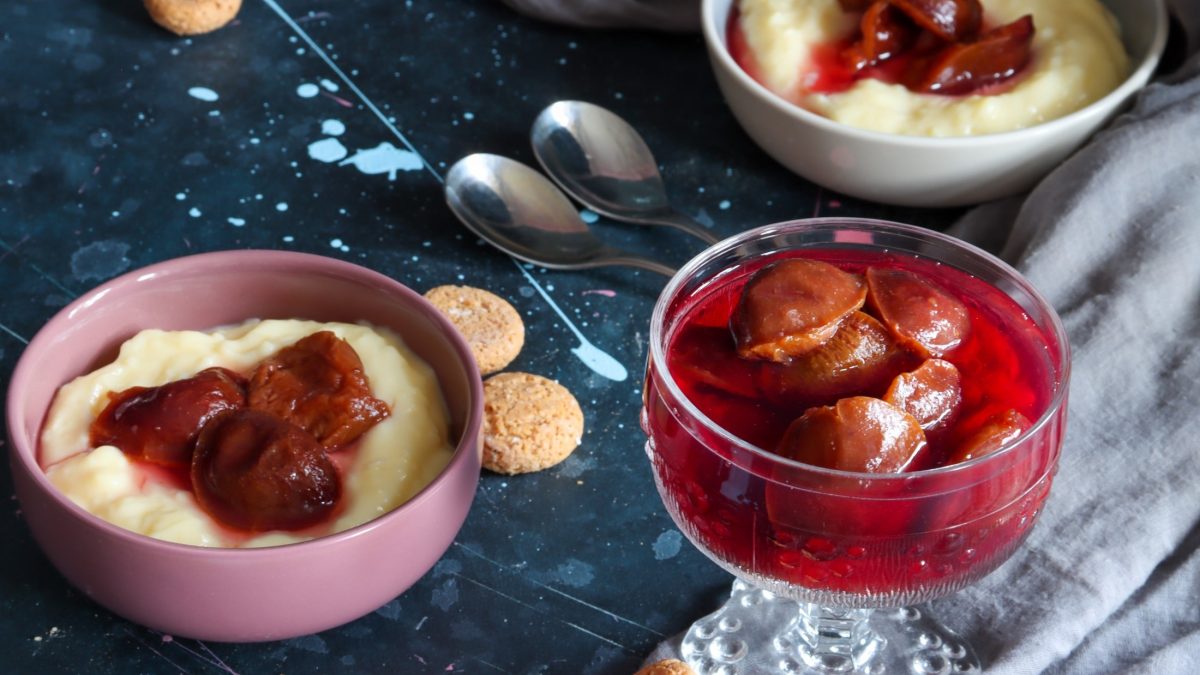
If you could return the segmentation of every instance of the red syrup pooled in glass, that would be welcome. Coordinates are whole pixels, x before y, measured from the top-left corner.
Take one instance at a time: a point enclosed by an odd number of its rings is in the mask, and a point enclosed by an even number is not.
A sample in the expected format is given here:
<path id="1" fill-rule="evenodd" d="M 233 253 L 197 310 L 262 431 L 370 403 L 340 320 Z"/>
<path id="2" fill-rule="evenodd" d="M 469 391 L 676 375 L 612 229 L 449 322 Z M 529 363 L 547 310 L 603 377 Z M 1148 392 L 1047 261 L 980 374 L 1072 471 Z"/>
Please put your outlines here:
<path id="1" fill-rule="evenodd" d="M 685 398 L 721 430 L 690 420 L 662 396 L 657 364 L 651 364 L 646 391 L 646 426 L 654 447 L 654 464 L 663 494 L 684 531 L 717 558 L 754 577 L 843 595 L 912 598 L 932 588 L 957 589 L 990 572 L 1021 542 L 1049 490 L 1050 476 L 1061 440 L 1061 427 L 1054 423 L 1033 431 L 1026 451 L 1004 454 L 992 467 L 964 465 L 965 474 L 926 474 L 920 480 L 945 481 L 945 490 L 923 490 L 920 497 L 909 498 L 903 479 L 865 482 L 856 474 L 807 469 L 770 456 L 791 422 L 812 405 L 831 405 L 837 401 L 770 401 L 761 395 L 755 370 L 765 366 L 736 356 L 728 321 L 752 272 L 785 257 L 808 256 L 860 275 L 869 267 L 905 269 L 935 282 L 967 306 L 972 327 L 963 342 L 941 357 L 960 369 L 963 402 L 949 425 L 929 432 L 927 443 L 903 474 L 946 466 L 957 445 L 991 420 L 1013 409 L 1036 422 L 1050 406 L 1055 386 L 1047 338 L 1012 299 L 991 285 L 949 266 L 903 254 L 841 249 L 780 253 L 720 276 L 668 309 L 667 369 Z M 762 450 L 749 450 L 726 434 Z M 880 397 L 882 390 L 860 393 Z"/>

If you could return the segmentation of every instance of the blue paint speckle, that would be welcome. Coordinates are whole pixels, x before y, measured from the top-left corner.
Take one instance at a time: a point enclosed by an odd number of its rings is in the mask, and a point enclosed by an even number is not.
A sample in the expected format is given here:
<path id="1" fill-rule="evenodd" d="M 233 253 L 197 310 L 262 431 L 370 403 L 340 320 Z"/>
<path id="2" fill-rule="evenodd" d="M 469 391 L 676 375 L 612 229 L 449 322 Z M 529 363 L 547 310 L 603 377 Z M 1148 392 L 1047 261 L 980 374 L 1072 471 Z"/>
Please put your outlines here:
<path id="1" fill-rule="evenodd" d="M 459 592 L 456 579 L 450 578 L 445 581 L 440 587 L 433 590 L 431 598 L 431 603 L 442 610 L 447 611 L 459 600 Z"/>
<path id="2" fill-rule="evenodd" d="M 585 223 L 591 224 L 597 222 L 599 218 L 598 214 L 592 211 L 587 209 L 580 210 L 580 216 Z"/>
<path id="3" fill-rule="evenodd" d="M 447 575 L 458 574 L 462 569 L 462 562 L 452 559 L 442 559 L 434 567 L 432 571 L 432 576 L 436 578 Z"/>
<path id="4" fill-rule="evenodd" d="M 106 240 L 92 243 L 77 250 L 71 257 L 71 268 L 73 274 L 79 281 L 108 279 L 127 269 L 131 263 L 127 256 L 130 249 L 129 245 L 118 241 Z"/>
<path id="5" fill-rule="evenodd" d="M 682 537 L 681 533 L 677 530 L 668 530 L 661 533 L 653 544 L 653 548 L 656 560 L 666 560 L 672 558 L 678 554 L 681 549 Z"/>
<path id="6" fill-rule="evenodd" d="M 400 603 L 398 599 L 394 599 L 375 611 L 376 614 L 386 619 L 394 621 L 400 618 L 402 614 Z"/>
<path id="7" fill-rule="evenodd" d="M 562 583 L 577 588 L 585 587 L 593 581 L 595 574 L 593 566 L 577 559 L 573 558 L 558 566 L 556 571 L 558 576 Z"/>
<path id="8" fill-rule="evenodd" d="M 721 210 L 728 210 L 731 206 L 731 202 L 728 200 L 722 200 L 718 205 Z"/>

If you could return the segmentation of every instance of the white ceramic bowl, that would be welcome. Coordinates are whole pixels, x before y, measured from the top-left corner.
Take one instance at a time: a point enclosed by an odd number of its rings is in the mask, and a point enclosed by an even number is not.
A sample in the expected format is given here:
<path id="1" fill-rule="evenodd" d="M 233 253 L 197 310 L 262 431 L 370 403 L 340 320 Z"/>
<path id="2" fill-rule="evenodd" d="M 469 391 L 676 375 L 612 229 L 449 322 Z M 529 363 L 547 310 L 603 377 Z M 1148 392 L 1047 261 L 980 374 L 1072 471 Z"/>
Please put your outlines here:
<path id="1" fill-rule="evenodd" d="M 732 58 L 727 47 L 726 25 L 734 0 L 702 0 L 703 31 L 718 84 L 740 124 L 762 149 L 797 174 L 837 192 L 865 199 L 906 206 L 943 207 L 977 203 L 1015 194 L 1031 187 L 1115 115 L 1136 91 L 1146 84 L 1157 65 L 1165 45 L 1169 21 L 1164 0 L 1101 0 L 1117 18 L 1134 69 L 1124 83 L 1105 97 L 1070 115 L 1022 130 L 997 134 L 950 138 L 917 137 L 866 131 L 838 123 L 788 102 L 752 79 Z"/>

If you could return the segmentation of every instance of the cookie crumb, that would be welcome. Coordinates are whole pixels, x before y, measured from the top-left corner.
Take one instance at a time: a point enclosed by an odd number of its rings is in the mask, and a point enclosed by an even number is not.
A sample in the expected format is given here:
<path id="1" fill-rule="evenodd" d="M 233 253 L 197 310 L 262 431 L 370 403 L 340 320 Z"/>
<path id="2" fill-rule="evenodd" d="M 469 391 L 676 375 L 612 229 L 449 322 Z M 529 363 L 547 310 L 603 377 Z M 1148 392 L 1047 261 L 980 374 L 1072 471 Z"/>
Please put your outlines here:
<path id="1" fill-rule="evenodd" d="M 492 377 L 484 381 L 484 433 L 483 466 L 493 472 L 510 475 L 544 470 L 561 462 L 581 443 L 585 420 L 580 405 L 570 391 L 553 380 L 527 373 L 509 372 Z"/>
<path id="2" fill-rule="evenodd" d="M 486 375 L 500 371 L 516 358 L 524 344 L 525 328 L 522 319 L 514 307 L 504 299 L 486 290 L 468 286 L 445 285 L 431 289 L 425 293 L 426 299 L 451 321 L 467 341 L 480 369 L 481 374 Z"/>
<path id="3" fill-rule="evenodd" d="M 684 663 L 675 659 L 668 659 L 647 666 L 638 671 L 634 675 L 695 675 L 694 671 Z"/>
<path id="4" fill-rule="evenodd" d="M 144 0 L 145 7 L 153 21 L 162 27 L 178 35 L 196 35 L 214 31 L 224 26 L 234 19 L 240 10 L 242 0 Z"/>

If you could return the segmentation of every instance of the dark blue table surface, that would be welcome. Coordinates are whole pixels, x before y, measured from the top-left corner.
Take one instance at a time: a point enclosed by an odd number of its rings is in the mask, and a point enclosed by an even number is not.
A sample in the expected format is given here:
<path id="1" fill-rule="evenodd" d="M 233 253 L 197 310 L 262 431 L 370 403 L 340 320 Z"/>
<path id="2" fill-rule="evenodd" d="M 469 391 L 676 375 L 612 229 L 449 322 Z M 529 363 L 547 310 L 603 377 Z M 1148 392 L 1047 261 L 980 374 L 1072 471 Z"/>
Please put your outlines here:
<path id="1" fill-rule="evenodd" d="M 495 152 L 533 163 L 527 139 L 531 122 L 543 106 L 562 98 L 603 104 L 633 122 L 657 154 L 674 203 L 723 236 L 769 222 L 821 215 L 882 217 L 942 228 L 958 213 L 891 208 L 833 194 L 787 172 L 752 144 L 721 101 L 699 36 L 572 29 L 529 22 L 496 2 L 464 0 L 246 0 L 237 22 L 216 33 L 185 40 L 151 25 L 137 0 L 0 3 L 0 329 L 0 367 L 6 381 L 26 342 L 58 309 L 92 286 L 125 271 L 176 256 L 230 248 L 273 248 L 325 254 L 379 270 L 420 291 L 448 282 L 486 287 L 511 300 L 527 322 L 526 349 L 510 368 L 556 378 L 577 394 L 588 424 L 582 444 L 564 464 L 538 474 L 507 478 L 485 472 L 466 525 L 442 560 L 414 587 L 368 616 L 334 630 L 273 644 L 212 644 L 160 634 L 118 618 L 69 586 L 47 562 L 31 538 L 14 495 L 0 514 L 0 672 L 158 672 L 631 673 L 654 646 L 715 606 L 731 579 L 682 539 L 655 493 L 637 421 L 649 315 L 663 278 L 619 268 L 571 274 L 518 265 L 468 234 L 444 206 L 441 175 L 457 158 L 475 151 Z M 601 222 L 596 225 L 605 239 L 678 266 L 701 248 L 677 232 Z M 617 359 L 628 372 L 624 379 L 591 370 L 571 352 L 583 339 Z M 326 162 L 333 137 L 354 161 Z M 0 470 L 0 491 L 13 494 L 6 463 Z"/>

